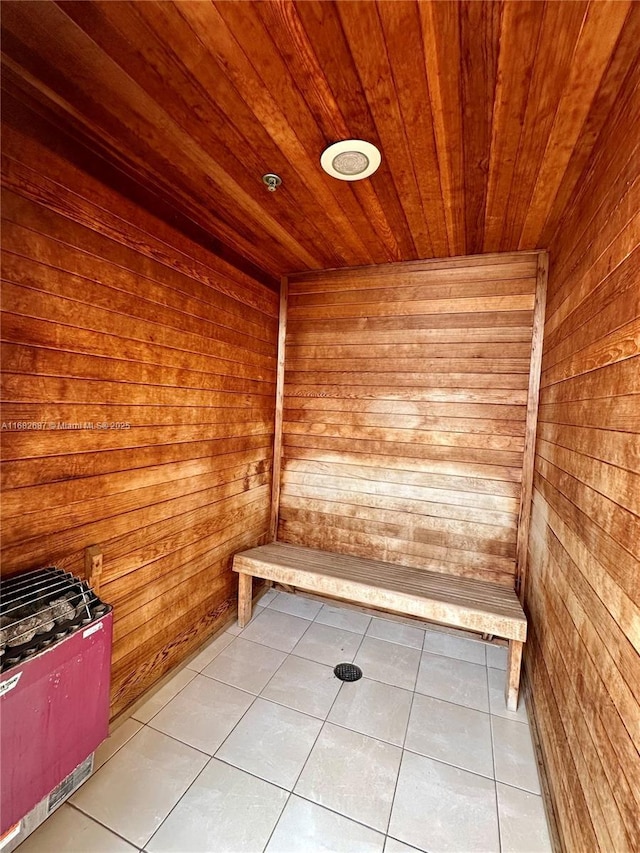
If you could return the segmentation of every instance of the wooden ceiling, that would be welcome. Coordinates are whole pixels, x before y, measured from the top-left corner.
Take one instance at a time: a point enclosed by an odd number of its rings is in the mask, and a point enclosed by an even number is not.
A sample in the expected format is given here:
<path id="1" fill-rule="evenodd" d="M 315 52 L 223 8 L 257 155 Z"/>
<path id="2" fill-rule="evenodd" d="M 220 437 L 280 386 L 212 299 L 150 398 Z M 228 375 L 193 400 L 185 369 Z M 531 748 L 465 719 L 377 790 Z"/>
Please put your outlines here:
<path id="1" fill-rule="evenodd" d="M 295 271 L 485 252 L 545 247 L 587 163 L 601 127 L 631 66 L 640 58 L 640 2 L 413 2 L 330 2 L 326 0 L 238 2 L 16 2 L 2 2 L 4 88 L 53 115 L 58 125 L 102 158 L 145 190 L 189 223 L 273 277 Z M 322 173 L 318 159 L 326 144 L 348 137 L 366 138 L 381 147 L 384 163 L 372 178 L 357 184 L 337 181 Z M 260 177 L 270 170 L 282 175 L 283 187 L 274 194 L 266 192 Z"/>

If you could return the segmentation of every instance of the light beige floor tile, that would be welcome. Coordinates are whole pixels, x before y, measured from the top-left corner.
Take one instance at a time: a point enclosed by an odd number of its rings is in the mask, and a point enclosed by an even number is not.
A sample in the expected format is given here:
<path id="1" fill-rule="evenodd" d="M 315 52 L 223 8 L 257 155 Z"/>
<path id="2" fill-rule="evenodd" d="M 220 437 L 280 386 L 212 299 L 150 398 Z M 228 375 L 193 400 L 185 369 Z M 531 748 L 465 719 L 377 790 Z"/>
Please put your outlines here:
<path id="1" fill-rule="evenodd" d="M 20 853 L 53 853 L 57 851 L 68 853 L 136 853 L 137 848 L 132 846 L 90 818 L 65 803 L 19 846 Z"/>
<path id="2" fill-rule="evenodd" d="M 373 618 L 367 631 L 367 635 L 379 639 L 404 645 L 421 650 L 424 639 L 425 632 L 423 629 L 381 618 Z"/>
<path id="3" fill-rule="evenodd" d="M 265 607 L 249 624 L 242 633 L 242 638 L 256 643 L 260 643 L 285 652 L 290 652 L 305 632 L 310 626 L 309 620 L 276 611 Z"/>
<path id="4" fill-rule="evenodd" d="M 213 640 L 207 642 L 193 659 L 188 662 L 185 666 L 189 669 L 199 672 L 207 666 L 233 639 L 233 635 L 225 631 Z"/>
<path id="5" fill-rule="evenodd" d="M 521 690 L 517 711 L 513 712 L 508 710 L 506 704 L 505 695 L 506 673 L 498 669 L 489 668 L 488 673 L 489 695 L 490 708 L 491 714 L 513 720 L 519 721 L 528 725 L 528 720 L 524 698 Z"/>
<path id="6" fill-rule="evenodd" d="M 364 677 L 407 689 L 413 690 L 422 653 L 417 649 L 365 636 L 356 656 L 354 663 L 362 669 Z"/>
<path id="7" fill-rule="evenodd" d="M 551 853 L 552 849 L 542 800 L 539 796 L 499 783 L 497 783 L 498 807 L 502 853 Z"/>
<path id="8" fill-rule="evenodd" d="M 442 655 L 456 659 L 484 665 L 486 661 L 485 646 L 482 642 L 444 632 L 427 630 L 424 639 L 424 651 Z"/>
<path id="9" fill-rule="evenodd" d="M 143 727 L 141 723 L 132 718 L 128 718 L 112 732 L 109 736 L 97 749 L 94 756 L 94 773 L 125 744 L 132 737 Z"/>
<path id="10" fill-rule="evenodd" d="M 524 725 L 520 722 L 493 716 L 492 721 L 496 779 L 506 784 L 526 790 L 535 794 L 540 794 L 540 787 L 536 762 L 529 727 Z"/>
<path id="11" fill-rule="evenodd" d="M 150 724 L 153 728 L 163 732 L 210 755 L 214 753 L 254 700 L 254 696 L 231 686 L 224 684 L 199 674 L 189 685 L 152 719 Z"/>
<path id="12" fill-rule="evenodd" d="M 494 781 L 413 753 L 404 752 L 388 833 L 408 844 L 435 853 L 496 853 L 500 850 Z"/>
<path id="13" fill-rule="evenodd" d="M 404 741 L 413 694 L 409 691 L 396 687 L 364 678 L 354 683 L 344 683 L 328 718 L 332 722 L 363 734 L 401 746 Z"/>
<path id="14" fill-rule="evenodd" d="M 240 627 L 236 619 L 226 630 L 226 633 L 234 636 L 238 636 L 242 633 L 244 629 Z M 258 616 L 262 612 L 264 608 L 263 599 L 259 599 L 261 600 L 252 608 L 252 619 Z"/>
<path id="15" fill-rule="evenodd" d="M 267 847 L 265 853 L 383 853 L 384 835 L 367 828 L 344 817 L 293 795 L 290 799 Z"/>
<path id="16" fill-rule="evenodd" d="M 77 807 L 138 847 L 143 847 L 206 764 L 207 756 L 148 727 L 144 728 L 128 742 L 91 778 L 79 790 L 71 800 Z"/>
<path id="17" fill-rule="evenodd" d="M 485 648 L 487 660 L 487 666 L 501 670 L 506 671 L 507 665 L 508 650 L 506 646 L 501 646 L 488 644 Z"/>
<path id="18" fill-rule="evenodd" d="M 332 667 L 292 655 L 290 655 L 285 661 L 261 693 L 262 697 L 284 705 L 307 714 L 324 719 L 328 714 L 342 683 L 334 676 Z"/>
<path id="19" fill-rule="evenodd" d="M 424 755 L 488 777 L 493 778 L 493 762 L 490 717 L 487 713 L 443 701 L 432 697 L 416 694 L 414 700 L 409 723 L 405 748 Z"/>
<path id="20" fill-rule="evenodd" d="M 172 699 L 191 681 L 195 678 L 197 673 L 194 669 L 185 667 L 177 671 L 163 686 L 156 690 L 150 692 L 149 698 L 145 701 L 133 712 L 132 717 L 142 723 L 147 723 Z"/>
<path id="21" fill-rule="evenodd" d="M 286 707 L 258 698 L 217 752 L 216 757 L 288 790 L 292 789 L 321 729 L 322 721 Z"/>
<path id="22" fill-rule="evenodd" d="M 352 632 L 328 626 L 314 622 L 293 650 L 293 654 L 335 667 L 339 663 L 352 661 L 361 642 L 361 636 Z"/>
<path id="23" fill-rule="evenodd" d="M 258 853 L 262 851 L 286 803 L 288 794 L 279 788 L 213 758 L 147 846 L 148 853 Z"/>
<path id="24" fill-rule="evenodd" d="M 385 832 L 391 808 L 401 754 L 401 750 L 397 747 L 330 724 L 326 722 L 295 788 L 295 793 L 379 831 Z"/>
<path id="25" fill-rule="evenodd" d="M 259 600 L 259 606 L 266 607 L 270 604 L 273 599 L 279 594 L 277 590 L 273 588 L 269 588 L 265 593 Z"/>
<path id="26" fill-rule="evenodd" d="M 483 711 L 489 711 L 487 679 L 487 670 L 484 666 L 431 653 L 423 652 L 416 687 L 417 692 Z"/>
<path id="27" fill-rule="evenodd" d="M 315 622 L 361 634 L 365 633 L 371 621 L 371 617 L 361 612 L 344 607 L 336 607 L 328 605 L 324 605 L 317 616 Z"/>
<path id="28" fill-rule="evenodd" d="M 250 642 L 241 637 L 237 637 L 203 670 L 202 674 L 251 693 L 258 694 L 268 682 L 286 658 L 285 653 L 267 646 Z"/>
<path id="29" fill-rule="evenodd" d="M 269 604 L 269 608 L 281 612 L 311 620 L 315 618 L 323 606 L 321 602 L 299 595 L 280 592 Z"/>

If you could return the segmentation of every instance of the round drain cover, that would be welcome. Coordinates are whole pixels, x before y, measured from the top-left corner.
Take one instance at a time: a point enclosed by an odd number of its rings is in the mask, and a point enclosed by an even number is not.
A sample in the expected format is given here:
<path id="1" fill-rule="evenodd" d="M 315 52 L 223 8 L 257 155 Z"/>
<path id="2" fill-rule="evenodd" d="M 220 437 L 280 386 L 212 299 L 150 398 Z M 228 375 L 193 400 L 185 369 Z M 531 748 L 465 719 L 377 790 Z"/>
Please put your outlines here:
<path id="1" fill-rule="evenodd" d="M 346 682 L 351 682 L 359 680 L 362 676 L 362 670 L 356 665 L 349 663 L 339 663 L 334 669 L 334 675 L 339 679 Z"/>

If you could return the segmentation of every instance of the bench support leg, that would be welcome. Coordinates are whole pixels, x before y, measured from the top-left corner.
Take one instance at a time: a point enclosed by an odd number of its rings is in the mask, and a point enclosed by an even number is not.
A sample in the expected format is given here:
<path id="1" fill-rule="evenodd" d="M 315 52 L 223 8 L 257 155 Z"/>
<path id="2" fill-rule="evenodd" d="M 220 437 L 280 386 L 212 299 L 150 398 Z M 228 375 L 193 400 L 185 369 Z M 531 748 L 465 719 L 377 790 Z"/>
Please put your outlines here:
<path id="1" fill-rule="evenodd" d="M 238 575 L 239 582 L 238 599 L 238 624 L 240 628 L 244 628 L 251 618 L 252 610 L 252 575 L 241 572 Z"/>
<path id="2" fill-rule="evenodd" d="M 507 709 L 514 712 L 517 710 L 518 702 L 523 645 L 522 641 L 510 640 L 509 643 L 506 686 L 505 695 Z"/>

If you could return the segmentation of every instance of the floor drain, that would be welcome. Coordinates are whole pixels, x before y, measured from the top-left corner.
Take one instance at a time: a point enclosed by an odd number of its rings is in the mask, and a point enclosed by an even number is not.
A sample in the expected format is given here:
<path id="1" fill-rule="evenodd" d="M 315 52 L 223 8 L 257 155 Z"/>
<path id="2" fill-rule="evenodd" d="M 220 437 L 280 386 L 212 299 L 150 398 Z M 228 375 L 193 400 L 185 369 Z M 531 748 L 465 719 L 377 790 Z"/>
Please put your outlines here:
<path id="1" fill-rule="evenodd" d="M 359 680 L 362 676 L 362 670 L 356 665 L 349 663 L 339 663 L 334 669 L 334 675 L 339 679 L 346 682 L 351 682 Z"/>

